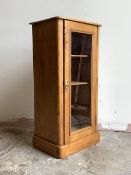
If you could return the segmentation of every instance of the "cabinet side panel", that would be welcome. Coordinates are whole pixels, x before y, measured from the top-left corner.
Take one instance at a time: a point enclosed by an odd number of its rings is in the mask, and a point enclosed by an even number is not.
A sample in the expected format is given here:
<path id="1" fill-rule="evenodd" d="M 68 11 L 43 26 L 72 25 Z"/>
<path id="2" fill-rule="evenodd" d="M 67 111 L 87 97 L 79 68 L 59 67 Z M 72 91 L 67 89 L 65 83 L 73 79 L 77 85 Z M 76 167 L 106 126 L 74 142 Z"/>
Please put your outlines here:
<path id="1" fill-rule="evenodd" d="M 33 50 L 34 72 L 34 80 L 35 102 L 35 129 L 34 134 L 42 138 L 55 144 L 62 144 L 63 125 L 62 116 L 62 107 L 60 110 L 60 103 L 63 101 L 61 92 L 63 87 L 63 83 L 62 79 L 59 75 L 62 68 L 61 67 L 60 62 L 62 63 L 61 59 L 60 61 L 60 56 L 63 61 L 62 54 L 59 53 L 60 47 L 59 41 L 60 42 L 62 43 L 61 47 L 63 47 L 63 40 L 58 40 L 58 36 L 60 36 L 59 32 L 63 32 L 59 29 L 58 31 L 59 26 L 63 29 L 63 25 L 59 24 L 58 20 L 54 20 L 52 21 L 47 21 L 39 24 L 33 25 Z M 61 36 L 63 36 L 63 33 L 61 33 Z"/>

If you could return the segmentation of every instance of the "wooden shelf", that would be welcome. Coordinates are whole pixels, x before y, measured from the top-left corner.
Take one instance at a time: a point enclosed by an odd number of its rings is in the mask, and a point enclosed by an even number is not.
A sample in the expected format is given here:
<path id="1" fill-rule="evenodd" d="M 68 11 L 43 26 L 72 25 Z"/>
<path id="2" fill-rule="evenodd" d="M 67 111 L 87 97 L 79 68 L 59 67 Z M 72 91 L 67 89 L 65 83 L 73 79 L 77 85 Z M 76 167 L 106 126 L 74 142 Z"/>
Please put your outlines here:
<path id="1" fill-rule="evenodd" d="M 71 55 L 71 57 L 77 57 L 80 58 L 78 57 L 83 58 L 87 58 L 89 56 L 87 55 Z"/>
<path id="2" fill-rule="evenodd" d="M 85 110 L 89 109 L 89 106 L 76 105 L 71 105 L 71 108 L 76 109 Z"/>
<path id="3" fill-rule="evenodd" d="M 81 82 L 73 81 L 72 80 L 71 85 L 87 85 L 89 83 L 87 82 Z"/>

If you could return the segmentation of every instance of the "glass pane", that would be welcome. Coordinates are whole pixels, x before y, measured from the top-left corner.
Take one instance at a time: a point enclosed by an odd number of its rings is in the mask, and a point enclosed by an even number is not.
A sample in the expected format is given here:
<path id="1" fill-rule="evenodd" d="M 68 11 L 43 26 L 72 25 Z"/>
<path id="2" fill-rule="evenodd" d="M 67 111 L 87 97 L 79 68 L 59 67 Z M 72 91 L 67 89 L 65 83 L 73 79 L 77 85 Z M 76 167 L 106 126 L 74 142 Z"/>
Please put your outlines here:
<path id="1" fill-rule="evenodd" d="M 71 62 L 71 79 L 72 81 L 83 82 L 87 82 L 87 84 L 90 80 L 90 72 L 91 66 L 90 57 L 86 58 L 76 57 L 78 58 L 72 57 Z"/>
<path id="2" fill-rule="evenodd" d="M 72 32 L 72 46 L 71 65 L 71 82 L 72 80 L 71 87 L 71 131 L 73 131 L 89 126 L 91 126 L 91 59 L 92 39 L 92 35 L 90 34 L 86 34 L 82 33 Z"/>
<path id="3" fill-rule="evenodd" d="M 92 40 L 92 35 L 90 34 L 80 33 L 76 32 L 72 32 L 72 43 L 71 47 L 73 48 L 71 48 L 72 52 L 71 50 L 72 55 L 86 55 L 91 54 Z"/>

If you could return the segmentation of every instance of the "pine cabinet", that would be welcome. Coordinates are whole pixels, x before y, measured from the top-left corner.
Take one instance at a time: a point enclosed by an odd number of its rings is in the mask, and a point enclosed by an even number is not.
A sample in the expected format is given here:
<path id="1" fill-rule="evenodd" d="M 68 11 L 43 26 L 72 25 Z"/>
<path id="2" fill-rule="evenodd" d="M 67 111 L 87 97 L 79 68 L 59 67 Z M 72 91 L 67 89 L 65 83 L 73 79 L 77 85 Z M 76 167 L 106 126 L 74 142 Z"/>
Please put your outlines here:
<path id="1" fill-rule="evenodd" d="M 63 158 L 82 149 L 95 144 L 99 142 L 100 135 L 97 129 L 97 97 L 98 75 L 98 54 L 99 30 L 100 24 L 92 23 L 61 17 L 54 17 L 52 18 L 31 23 L 32 24 L 33 42 L 33 54 L 34 76 L 34 97 L 35 119 L 34 117 L 35 124 L 33 142 L 34 147 L 39 149 L 46 153 L 58 158 Z"/>

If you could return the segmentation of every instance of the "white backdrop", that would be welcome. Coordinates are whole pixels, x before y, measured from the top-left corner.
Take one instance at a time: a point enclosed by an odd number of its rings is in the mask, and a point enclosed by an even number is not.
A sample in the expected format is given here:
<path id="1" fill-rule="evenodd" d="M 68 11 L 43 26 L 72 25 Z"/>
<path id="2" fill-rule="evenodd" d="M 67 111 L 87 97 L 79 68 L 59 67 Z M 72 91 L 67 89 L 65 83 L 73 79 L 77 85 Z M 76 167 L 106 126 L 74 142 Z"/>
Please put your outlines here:
<path id="1" fill-rule="evenodd" d="M 105 128 L 113 128 L 124 129 L 128 123 L 131 123 L 131 78 L 130 79 L 131 71 L 131 30 L 131 1 L 129 0 L 86 0 L 36 0 L 0 0 L 0 121 L 10 120 L 22 117 L 33 118 L 33 93 L 32 48 L 32 35 L 31 26 L 27 23 L 34 21 L 54 16 L 65 16 L 100 23 L 104 26 L 101 28 L 100 41 L 99 71 L 99 123 L 100 121 Z"/>

